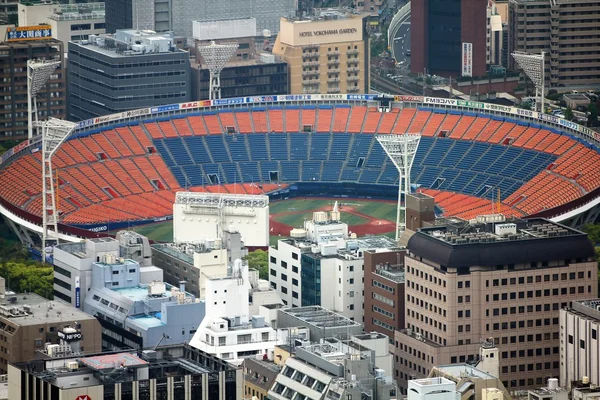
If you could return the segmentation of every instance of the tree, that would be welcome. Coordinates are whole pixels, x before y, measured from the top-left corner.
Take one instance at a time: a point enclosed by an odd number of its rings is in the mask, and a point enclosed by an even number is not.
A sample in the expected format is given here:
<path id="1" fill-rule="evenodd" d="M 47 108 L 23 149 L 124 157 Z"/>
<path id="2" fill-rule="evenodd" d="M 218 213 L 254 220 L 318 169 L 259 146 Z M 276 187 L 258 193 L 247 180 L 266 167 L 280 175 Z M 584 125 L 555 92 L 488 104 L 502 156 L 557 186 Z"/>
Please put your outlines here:
<path id="1" fill-rule="evenodd" d="M 588 122 L 589 126 L 597 126 L 598 124 L 598 117 L 599 113 L 598 106 L 597 104 L 592 102 L 588 106 L 588 112 L 590 113 L 588 116 Z"/>
<path id="2" fill-rule="evenodd" d="M 588 237 L 591 242 L 596 246 L 600 245 L 600 224 L 586 224 L 582 229 L 584 232 L 588 234 Z"/>
<path id="3" fill-rule="evenodd" d="M 567 107 L 565 113 L 564 112 L 565 118 L 565 119 L 570 121 L 574 118 L 573 109 L 572 111 L 571 107 Z"/>
<path id="4" fill-rule="evenodd" d="M 7 288 L 17 293 L 32 292 L 47 298 L 52 299 L 53 287 L 53 267 L 46 264 L 39 263 L 31 260 L 25 261 L 11 261 L 3 262 L 0 267 L 1 275 L 5 278 L 6 282 Z"/>
<path id="5" fill-rule="evenodd" d="M 258 249 L 253 252 L 249 253 L 244 259 L 248 262 L 249 268 L 253 268 L 259 271 L 259 277 L 262 279 L 268 280 L 268 252 Z"/>
<path id="6" fill-rule="evenodd" d="M 521 103 L 521 108 L 526 110 L 530 110 L 532 109 L 531 104 L 531 102 L 525 102 Z"/>

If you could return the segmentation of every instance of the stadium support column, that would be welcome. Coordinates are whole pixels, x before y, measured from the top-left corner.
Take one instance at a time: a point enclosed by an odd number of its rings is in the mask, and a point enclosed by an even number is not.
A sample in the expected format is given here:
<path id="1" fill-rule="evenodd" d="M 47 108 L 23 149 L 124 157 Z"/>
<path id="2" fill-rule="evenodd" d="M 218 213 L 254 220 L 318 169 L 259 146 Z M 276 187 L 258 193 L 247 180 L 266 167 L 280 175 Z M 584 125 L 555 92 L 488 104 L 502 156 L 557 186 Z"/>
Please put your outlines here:
<path id="1" fill-rule="evenodd" d="M 46 251 L 47 242 L 52 239 L 58 244 L 59 235 L 58 232 L 58 211 L 56 207 L 56 202 L 53 178 L 52 163 L 52 157 L 58 148 L 77 126 L 77 123 L 62 120 L 53 118 L 52 117 L 40 124 L 42 129 L 42 194 L 43 198 L 42 217 L 42 252 Z M 52 229 L 52 234 L 48 231 Z"/>
<path id="2" fill-rule="evenodd" d="M 534 84 L 536 91 L 536 95 L 539 99 L 538 103 L 539 105 L 539 112 L 544 114 L 545 76 L 545 52 L 541 52 L 541 54 L 535 54 L 520 52 L 516 52 L 511 54 L 512 56 L 523 71 Z"/>
<path id="3" fill-rule="evenodd" d="M 405 134 L 401 135 L 385 134 L 379 134 L 375 137 L 398 170 L 399 174 L 399 184 L 396 228 L 396 240 L 399 241 L 406 228 L 406 205 L 405 207 L 406 196 L 410 191 L 410 174 L 413 161 L 417 151 L 421 136 L 418 132 L 417 134 Z"/>
<path id="4" fill-rule="evenodd" d="M 210 73 L 210 80 L 209 99 L 212 100 L 221 98 L 220 74 L 225 65 L 238 49 L 238 43 L 228 44 L 217 44 L 213 41 L 210 45 L 204 46 L 199 46 L 198 49 L 203 59 L 204 64 L 206 64 Z"/>
<path id="5" fill-rule="evenodd" d="M 27 65 L 27 84 L 28 106 L 28 139 L 33 138 L 34 114 L 35 116 L 35 122 L 37 122 L 37 95 L 44 86 L 56 68 L 60 65 L 61 61 L 44 61 L 28 60 Z"/>

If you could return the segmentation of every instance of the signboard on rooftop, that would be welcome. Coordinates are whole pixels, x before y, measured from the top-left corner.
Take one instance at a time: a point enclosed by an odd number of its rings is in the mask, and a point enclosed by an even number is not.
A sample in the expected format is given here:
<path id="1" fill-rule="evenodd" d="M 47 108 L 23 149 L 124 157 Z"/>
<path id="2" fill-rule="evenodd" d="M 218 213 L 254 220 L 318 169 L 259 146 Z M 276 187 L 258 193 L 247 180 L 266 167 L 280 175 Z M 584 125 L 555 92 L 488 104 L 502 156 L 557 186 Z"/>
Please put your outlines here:
<path id="1" fill-rule="evenodd" d="M 6 41 L 9 42 L 21 41 L 42 40 L 48 39 L 52 38 L 52 31 L 50 25 L 38 25 L 34 26 L 11 27 L 6 30 Z"/>

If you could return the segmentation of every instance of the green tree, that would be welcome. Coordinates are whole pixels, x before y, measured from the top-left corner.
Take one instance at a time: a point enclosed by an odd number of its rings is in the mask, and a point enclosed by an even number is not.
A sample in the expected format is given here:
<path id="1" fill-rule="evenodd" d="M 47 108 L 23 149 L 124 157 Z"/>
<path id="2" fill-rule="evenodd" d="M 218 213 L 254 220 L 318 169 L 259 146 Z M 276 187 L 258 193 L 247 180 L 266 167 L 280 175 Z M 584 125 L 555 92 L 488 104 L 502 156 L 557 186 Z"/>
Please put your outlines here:
<path id="1" fill-rule="evenodd" d="M 588 124 L 591 126 L 597 126 L 598 124 L 598 120 L 599 112 L 597 103 L 590 103 L 588 106 L 588 112 L 590 113 L 588 116 Z"/>
<path id="2" fill-rule="evenodd" d="M 259 278 L 267 280 L 268 278 L 268 252 L 258 249 L 253 252 L 249 253 L 244 259 L 248 262 L 249 268 L 253 268 L 259 271 Z"/>
<path id="3" fill-rule="evenodd" d="M 584 232 L 588 234 L 588 237 L 591 242 L 596 246 L 600 245 L 600 224 L 586 224 L 582 229 Z"/>
<path id="4" fill-rule="evenodd" d="M 525 102 L 521 103 L 521 108 L 526 110 L 530 110 L 532 109 L 531 104 L 531 102 Z"/>
<path id="5" fill-rule="evenodd" d="M 574 118 L 573 109 L 572 111 L 571 107 L 567 107 L 565 113 L 564 112 L 565 118 L 565 119 L 570 121 Z"/>
<path id="6" fill-rule="evenodd" d="M 49 265 L 36 262 L 31 260 L 25 261 L 4 261 L 0 267 L 1 275 L 5 278 L 6 282 L 7 288 L 17 293 L 32 292 L 44 297 L 52 299 L 53 287 L 53 267 Z"/>

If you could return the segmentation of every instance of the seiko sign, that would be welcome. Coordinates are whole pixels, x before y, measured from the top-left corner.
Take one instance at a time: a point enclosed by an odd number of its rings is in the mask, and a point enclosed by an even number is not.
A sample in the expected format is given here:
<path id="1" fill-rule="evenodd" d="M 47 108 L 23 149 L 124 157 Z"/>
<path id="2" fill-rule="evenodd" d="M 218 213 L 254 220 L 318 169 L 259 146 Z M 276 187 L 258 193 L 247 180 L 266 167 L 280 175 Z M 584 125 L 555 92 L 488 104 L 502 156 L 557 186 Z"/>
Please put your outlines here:
<path id="1" fill-rule="evenodd" d="M 58 337 L 63 340 L 69 342 L 67 341 L 71 341 L 82 340 L 82 334 L 78 332 L 72 333 L 65 333 L 61 331 L 58 332 Z"/>

